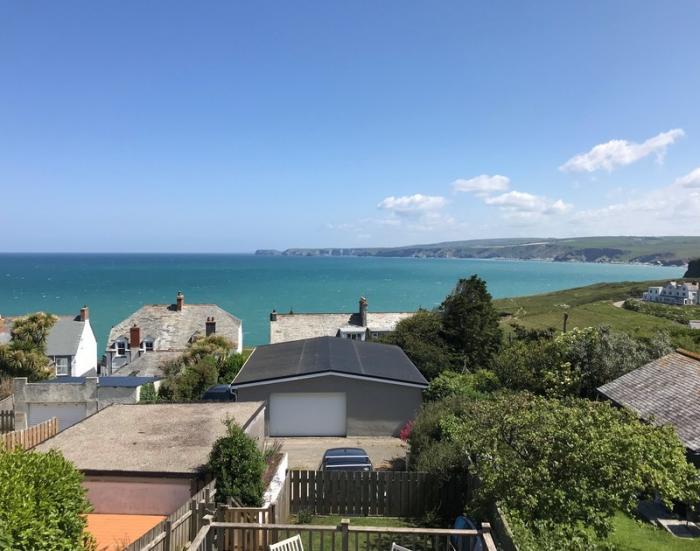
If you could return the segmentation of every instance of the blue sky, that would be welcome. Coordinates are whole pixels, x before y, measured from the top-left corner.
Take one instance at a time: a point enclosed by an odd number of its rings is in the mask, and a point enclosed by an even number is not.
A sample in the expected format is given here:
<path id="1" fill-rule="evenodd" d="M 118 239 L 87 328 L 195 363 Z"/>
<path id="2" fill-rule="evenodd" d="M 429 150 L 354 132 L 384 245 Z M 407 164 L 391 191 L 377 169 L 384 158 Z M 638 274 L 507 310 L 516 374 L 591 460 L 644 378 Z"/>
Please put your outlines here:
<path id="1" fill-rule="evenodd" d="M 695 0 L 654 1 L 422 2 L 397 1 L 241 2 L 48 2 L 0 1 L 0 251 L 243 251 L 300 246 L 375 246 L 489 237 L 625 234 L 700 234 L 700 4 Z"/>

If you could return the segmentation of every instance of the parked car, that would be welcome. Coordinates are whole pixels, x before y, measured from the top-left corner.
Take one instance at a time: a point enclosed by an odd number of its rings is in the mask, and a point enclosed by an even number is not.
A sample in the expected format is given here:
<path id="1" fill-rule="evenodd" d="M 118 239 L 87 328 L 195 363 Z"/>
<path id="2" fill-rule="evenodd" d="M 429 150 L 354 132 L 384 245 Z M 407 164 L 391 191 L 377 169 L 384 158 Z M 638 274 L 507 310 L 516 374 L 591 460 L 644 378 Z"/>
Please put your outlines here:
<path id="1" fill-rule="evenodd" d="M 321 464 L 320 470 L 329 471 L 372 471 L 373 467 L 370 458 L 364 449 L 358 448 L 332 448 L 325 451 Z"/>
<path id="2" fill-rule="evenodd" d="M 231 384 L 219 384 L 211 387 L 206 390 L 202 397 L 202 400 L 207 401 L 235 401 L 236 397 L 234 392 L 230 385 Z"/>

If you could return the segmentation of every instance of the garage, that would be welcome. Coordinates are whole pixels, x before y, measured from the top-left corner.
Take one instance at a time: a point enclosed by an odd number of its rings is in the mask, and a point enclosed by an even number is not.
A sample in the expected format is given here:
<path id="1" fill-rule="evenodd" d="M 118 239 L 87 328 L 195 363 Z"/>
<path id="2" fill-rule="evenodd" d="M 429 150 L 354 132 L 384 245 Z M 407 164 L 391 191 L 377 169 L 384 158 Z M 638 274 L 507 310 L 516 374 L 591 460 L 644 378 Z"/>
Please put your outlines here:
<path id="1" fill-rule="evenodd" d="M 346 393 L 322 393 L 318 392 L 310 393 L 271 393 L 269 400 L 269 436 L 346 436 Z"/>
<path id="2" fill-rule="evenodd" d="M 83 420 L 86 416 L 86 403 L 48 403 L 44 404 L 36 403 L 31 403 L 28 409 L 28 426 L 32 426 L 48 420 L 53 417 L 57 417 L 59 430 L 63 430 Z"/>
<path id="3" fill-rule="evenodd" d="M 231 385 L 238 402 L 264 401 L 269 405 L 266 409 L 266 426 L 270 437 L 352 437 L 357 436 L 390 437 L 399 435 L 406 423 L 414 418 L 421 404 L 423 391 L 427 386 L 427 382 L 420 372 L 399 347 L 378 343 L 331 337 L 320 337 L 260 346 L 255 349 L 237 375 Z"/>

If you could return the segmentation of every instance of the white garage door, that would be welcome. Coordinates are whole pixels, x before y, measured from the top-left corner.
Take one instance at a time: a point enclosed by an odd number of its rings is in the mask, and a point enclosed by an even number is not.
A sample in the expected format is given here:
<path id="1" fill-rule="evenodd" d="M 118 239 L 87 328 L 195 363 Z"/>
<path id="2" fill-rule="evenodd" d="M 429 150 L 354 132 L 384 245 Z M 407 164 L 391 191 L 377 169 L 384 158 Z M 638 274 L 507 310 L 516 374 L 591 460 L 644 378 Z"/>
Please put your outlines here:
<path id="1" fill-rule="evenodd" d="M 55 404 L 29 404 L 28 419 L 28 425 L 32 426 L 57 416 L 59 432 L 80 421 L 86 417 L 86 405 L 83 403 L 57 403 Z"/>
<path id="2" fill-rule="evenodd" d="M 269 432 L 271 436 L 346 436 L 346 395 L 342 393 L 273 393 L 270 397 L 270 415 Z"/>

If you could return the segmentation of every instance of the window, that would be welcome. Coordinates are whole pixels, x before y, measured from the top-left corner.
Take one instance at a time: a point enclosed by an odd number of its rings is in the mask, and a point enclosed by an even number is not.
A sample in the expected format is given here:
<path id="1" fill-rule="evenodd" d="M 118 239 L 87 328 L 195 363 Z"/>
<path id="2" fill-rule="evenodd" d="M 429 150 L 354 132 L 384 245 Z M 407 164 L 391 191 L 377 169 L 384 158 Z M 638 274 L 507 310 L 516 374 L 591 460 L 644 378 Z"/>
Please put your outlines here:
<path id="1" fill-rule="evenodd" d="M 118 356 L 125 356 L 126 352 L 126 342 L 124 341 L 117 341 L 116 345 L 117 355 Z"/>
<path id="2" fill-rule="evenodd" d="M 154 341 L 149 339 L 144 341 L 144 347 L 145 351 L 150 352 L 152 352 L 154 349 Z"/>
<path id="3" fill-rule="evenodd" d="M 55 357 L 56 371 L 56 376 L 63 375 L 69 375 L 69 363 L 68 358 L 64 357 Z"/>

